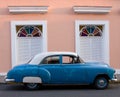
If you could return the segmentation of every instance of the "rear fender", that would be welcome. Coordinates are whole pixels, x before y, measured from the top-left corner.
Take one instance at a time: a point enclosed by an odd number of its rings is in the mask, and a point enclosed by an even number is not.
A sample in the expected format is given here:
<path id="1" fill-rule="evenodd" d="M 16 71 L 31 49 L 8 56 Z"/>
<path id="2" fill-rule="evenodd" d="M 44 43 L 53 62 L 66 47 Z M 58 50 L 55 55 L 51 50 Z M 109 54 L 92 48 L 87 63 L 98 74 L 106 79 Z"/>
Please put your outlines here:
<path id="1" fill-rule="evenodd" d="M 39 71 L 38 74 L 41 79 L 42 79 L 42 83 L 49 83 L 50 79 L 51 81 L 51 76 L 50 72 L 46 69 L 45 68 L 41 68 L 37 71 Z"/>
<path id="2" fill-rule="evenodd" d="M 43 68 L 39 68 L 41 69 L 38 69 L 38 74 L 35 76 L 25 76 L 23 79 L 23 83 L 48 83 L 51 79 L 51 75 L 49 71 Z"/>

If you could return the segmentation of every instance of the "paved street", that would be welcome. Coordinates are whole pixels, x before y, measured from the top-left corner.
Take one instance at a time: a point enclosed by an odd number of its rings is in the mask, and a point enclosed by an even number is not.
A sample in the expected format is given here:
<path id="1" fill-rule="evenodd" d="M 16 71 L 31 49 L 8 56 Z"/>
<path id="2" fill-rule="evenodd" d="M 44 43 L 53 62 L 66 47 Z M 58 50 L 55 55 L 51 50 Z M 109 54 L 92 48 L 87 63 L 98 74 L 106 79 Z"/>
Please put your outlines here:
<path id="1" fill-rule="evenodd" d="M 42 89 L 34 91 L 31 91 L 24 89 L 25 88 L 21 85 L 12 85 L 0 84 L 0 97 L 120 97 L 120 84 L 114 84 L 116 85 L 111 84 L 108 89 L 104 90 L 97 90 L 90 88 L 92 87 L 86 86 L 44 86 Z"/>

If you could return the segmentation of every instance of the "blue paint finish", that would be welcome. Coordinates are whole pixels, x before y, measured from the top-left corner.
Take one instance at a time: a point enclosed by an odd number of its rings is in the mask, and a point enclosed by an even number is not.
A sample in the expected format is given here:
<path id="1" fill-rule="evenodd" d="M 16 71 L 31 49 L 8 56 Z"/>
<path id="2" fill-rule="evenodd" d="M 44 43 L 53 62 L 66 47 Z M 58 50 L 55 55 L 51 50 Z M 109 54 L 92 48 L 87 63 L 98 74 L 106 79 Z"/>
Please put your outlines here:
<path id="1" fill-rule="evenodd" d="M 51 76 L 50 72 L 46 69 L 40 66 L 38 68 L 38 76 L 42 79 L 42 83 L 49 83 L 50 79 L 51 81 Z"/>
<path id="2" fill-rule="evenodd" d="M 44 68 L 50 73 L 50 80 L 47 82 L 45 83 L 56 83 L 54 84 L 59 83 L 63 83 L 64 81 L 65 76 L 64 72 L 64 68 L 63 70 L 62 65 L 57 64 L 55 65 L 45 65 L 41 67 Z"/>
<path id="3" fill-rule="evenodd" d="M 112 79 L 115 72 L 116 71 L 107 65 L 108 64 L 100 63 L 93 62 L 91 63 L 83 63 L 69 64 L 46 64 L 36 65 L 32 65 L 26 64 L 14 67 L 13 69 L 9 71 L 7 75 L 7 79 L 15 79 L 15 82 L 22 82 L 23 78 L 27 76 L 40 77 L 42 79 L 42 83 L 45 84 L 89 84 L 93 83 L 95 78 L 100 74 L 104 74 L 108 75 L 109 78 Z M 60 63 L 62 62 L 62 56 L 60 56 Z"/>

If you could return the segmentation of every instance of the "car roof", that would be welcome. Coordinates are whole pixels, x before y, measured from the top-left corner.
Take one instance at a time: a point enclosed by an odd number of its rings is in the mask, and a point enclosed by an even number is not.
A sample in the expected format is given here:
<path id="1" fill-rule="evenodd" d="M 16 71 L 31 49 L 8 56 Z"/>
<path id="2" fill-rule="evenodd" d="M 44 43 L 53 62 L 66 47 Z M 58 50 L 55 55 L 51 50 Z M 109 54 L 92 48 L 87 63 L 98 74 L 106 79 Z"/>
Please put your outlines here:
<path id="1" fill-rule="evenodd" d="M 40 53 L 34 56 L 34 57 L 30 62 L 29 64 L 36 64 L 36 65 L 40 63 L 45 57 L 56 55 L 65 55 L 78 56 L 76 53 L 72 52 L 43 52 L 41 53 Z"/>

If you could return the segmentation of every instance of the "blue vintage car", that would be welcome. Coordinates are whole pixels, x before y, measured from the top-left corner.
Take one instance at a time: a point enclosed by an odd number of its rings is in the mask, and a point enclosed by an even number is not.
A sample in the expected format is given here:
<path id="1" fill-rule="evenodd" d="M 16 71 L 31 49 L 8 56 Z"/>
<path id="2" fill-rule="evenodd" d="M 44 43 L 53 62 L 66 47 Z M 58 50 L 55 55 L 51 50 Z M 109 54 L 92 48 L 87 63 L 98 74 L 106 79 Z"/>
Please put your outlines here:
<path id="1" fill-rule="evenodd" d="M 44 53 L 41 53 L 37 55 L 33 58 L 27 63 L 25 64 L 19 65 L 11 69 L 7 74 L 7 76 L 5 80 L 7 84 L 8 83 L 13 82 L 18 83 L 22 83 L 29 89 L 37 89 L 41 86 L 39 85 L 51 85 L 49 84 L 55 85 L 53 84 L 61 85 L 66 84 L 73 85 L 80 84 L 93 85 L 95 88 L 100 89 L 105 89 L 108 87 L 110 79 L 111 80 L 116 80 L 114 77 L 115 70 L 108 65 L 104 63 L 94 62 L 84 62 L 76 53 L 70 52 L 48 52 Z"/>

